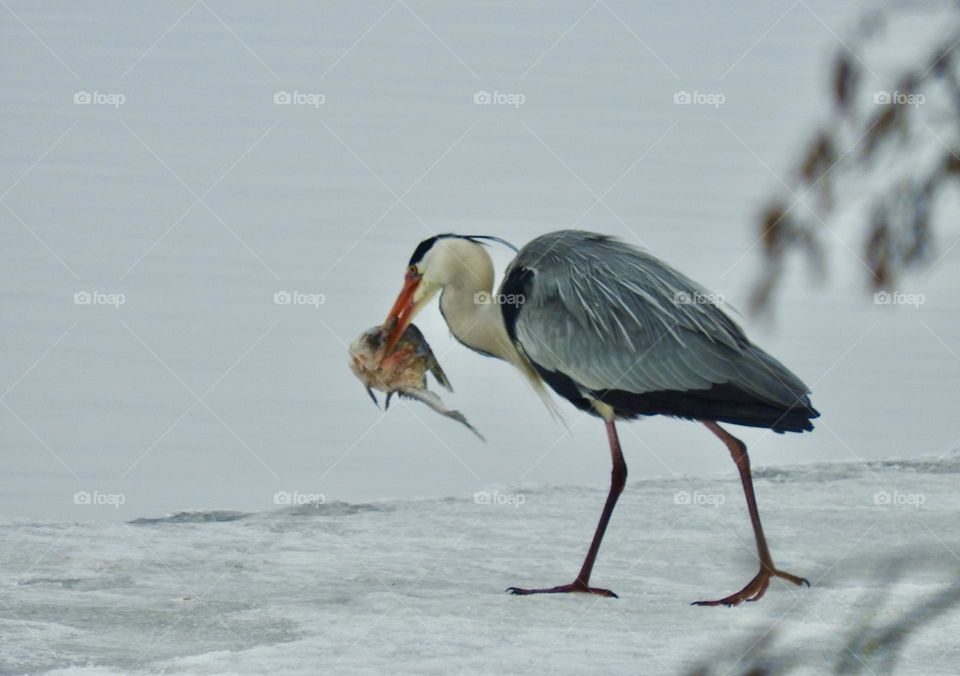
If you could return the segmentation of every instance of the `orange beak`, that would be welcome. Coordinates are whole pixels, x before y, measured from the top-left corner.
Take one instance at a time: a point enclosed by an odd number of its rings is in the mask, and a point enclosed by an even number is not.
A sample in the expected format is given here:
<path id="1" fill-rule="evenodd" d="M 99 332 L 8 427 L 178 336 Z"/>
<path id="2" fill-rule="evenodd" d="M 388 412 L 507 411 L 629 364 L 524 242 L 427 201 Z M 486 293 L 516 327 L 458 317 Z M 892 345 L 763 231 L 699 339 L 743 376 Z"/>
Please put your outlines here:
<path id="1" fill-rule="evenodd" d="M 385 354 L 390 354 L 412 319 L 416 309 L 414 301 L 415 293 L 422 279 L 420 275 L 414 272 L 406 272 L 404 285 L 387 317 L 385 324 L 393 323 L 387 339 Z"/>

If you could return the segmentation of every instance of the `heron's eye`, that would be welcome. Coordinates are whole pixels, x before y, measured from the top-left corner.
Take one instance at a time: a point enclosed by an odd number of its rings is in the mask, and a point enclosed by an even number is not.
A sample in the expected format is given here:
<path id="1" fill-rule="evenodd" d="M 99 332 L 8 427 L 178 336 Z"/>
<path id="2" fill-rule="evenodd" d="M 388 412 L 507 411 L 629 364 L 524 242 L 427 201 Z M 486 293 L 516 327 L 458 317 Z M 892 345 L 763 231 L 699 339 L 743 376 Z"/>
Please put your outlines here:
<path id="1" fill-rule="evenodd" d="M 415 275 L 419 274 L 418 270 L 416 265 L 410 265 L 407 270 L 408 273 L 411 274 Z"/>

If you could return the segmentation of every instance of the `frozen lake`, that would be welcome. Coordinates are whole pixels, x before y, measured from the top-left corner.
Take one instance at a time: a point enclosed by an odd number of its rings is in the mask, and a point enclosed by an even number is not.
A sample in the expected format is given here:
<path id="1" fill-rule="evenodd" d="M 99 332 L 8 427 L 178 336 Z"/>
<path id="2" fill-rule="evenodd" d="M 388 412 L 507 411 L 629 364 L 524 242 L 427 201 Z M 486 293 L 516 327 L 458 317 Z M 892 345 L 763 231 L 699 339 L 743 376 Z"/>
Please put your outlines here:
<path id="1" fill-rule="evenodd" d="M 447 402 L 466 413 L 489 443 L 414 403 L 377 412 L 346 366 L 346 343 L 383 318 L 401 285 L 404 266 L 417 242 L 439 231 L 499 235 L 519 245 L 548 230 L 580 226 L 641 244 L 742 308 L 757 273 L 756 215 L 827 105 L 827 65 L 860 5 L 821 1 L 722 4 L 597 2 L 448 4 L 421 1 L 264 5 L 247 2 L 41 4 L 10 0 L 0 10 L 3 83 L 0 94 L 0 427 L 0 503 L 5 551 L 3 621 L 19 640 L 3 643 L 1 668 L 21 671 L 82 664 L 122 670 L 259 672 L 292 642 L 307 641 L 291 658 L 362 670 L 363 652 L 348 650 L 356 624 L 396 601 L 376 577 L 405 590 L 435 563 L 447 572 L 411 612 L 470 634 L 468 615 L 483 615 L 484 639 L 515 647 L 540 640 L 539 619 L 571 620 L 592 602 L 539 600 L 520 606 L 499 591 L 528 573 L 544 584 L 578 564 L 607 487 L 609 461 L 601 426 L 564 404 L 570 431 L 557 424 L 509 366 L 480 358 L 454 343 L 435 307 L 417 319 L 457 391 Z M 876 307 L 864 288 L 861 262 L 838 242 L 830 257 L 831 276 L 815 288 L 800 265 L 790 271 L 772 325 L 741 318 L 750 335 L 808 382 L 821 417 L 813 434 L 783 436 L 741 429 L 757 468 L 870 461 L 949 458 L 960 442 L 955 396 L 960 369 L 960 284 L 956 224 L 938 244 L 946 255 L 922 277 L 904 280 L 901 291 L 925 295 L 922 307 Z M 622 581 L 634 594 L 616 613 L 642 622 L 630 628 L 591 609 L 592 636 L 652 669 L 688 667 L 697 650 L 714 646 L 716 626 L 681 602 L 745 582 L 753 563 L 705 520 L 694 534 L 656 547 Z M 732 497 L 718 514 L 745 539 L 749 533 L 729 455 L 701 426 L 650 419 L 621 430 L 634 493 L 617 513 L 597 569 L 624 570 L 659 536 L 645 490 L 671 495 L 674 482 L 720 482 Z M 760 500 L 775 554 L 810 576 L 872 523 L 871 502 L 830 523 L 832 541 L 816 530 L 841 493 L 826 481 L 806 502 L 804 483 L 769 484 Z M 207 634 L 181 651 L 160 634 L 221 573 L 232 579 L 193 621 Z M 905 547 L 960 551 L 957 527 L 942 511 L 932 530 L 895 523 Z M 538 513 L 472 509 L 474 491 L 522 487 L 543 498 Z M 452 666 L 441 654 L 398 655 L 410 671 L 488 670 L 465 642 Z M 265 533 L 281 538 L 277 557 L 257 549 L 249 578 L 223 566 Z M 957 508 L 952 475 L 931 472 L 909 488 Z M 184 511 L 246 514 L 237 522 L 129 524 Z M 344 537 L 358 527 L 363 560 L 389 548 L 385 569 L 360 565 L 327 531 Z M 840 596 L 814 590 L 803 603 L 823 616 L 861 591 L 862 579 Z M 328 509 L 308 516 L 285 506 L 283 495 L 322 497 Z M 723 95 L 721 106 L 674 104 L 678 91 Z M 694 624 L 654 628 L 667 603 Z M 398 613 L 379 630 L 428 631 Z M 896 541 L 888 534 L 855 553 L 868 559 Z M 537 546 L 508 517 L 543 525 Z M 864 495 L 886 489 L 865 469 L 858 484 Z M 544 672 L 564 668 L 564 650 L 537 663 Z M 319 623 L 336 628 L 328 639 L 303 638 Z M 740 613 L 728 628 L 751 632 L 755 620 Z M 897 465 L 885 466 L 885 481 L 896 487 Z M 838 233 L 857 252 L 859 234 Z M 795 596 L 781 589 L 771 611 Z M 436 560 L 460 537 L 453 559 Z M 692 560 L 701 545 L 714 563 Z M 494 248 L 501 271 L 510 257 Z"/>
<path id="2" fill-rule="evenodd" d="M 4 591 L 0 671 L 100 674 L 446 673 L 687 673 L 703 663 L 722 673 L 744 673 L 764 650 L 761 639 L 771 639 L 775 654 L 801 654 L 804 674 L 818 674 L 851 655 L 845 646 L 854 645 L 861 659 L 878 674 L 876 655 L 855 642 L 868 626 L 874 632 L 955 586 L 959 564 L 939 537 L 955 530 L 958 455 L 939 462 L 840 464 L 762 471 L 756 484 L 777 564 L 811 579 L 812 589 L 798 589 L 775 580 L 762 602 L 733 609 L 692 607 L 689 602 L 738 590 L 757 569 L 738 482 L 667 479 L 630 482 L 614 517 L 593 580 L 621 594 L 619 600 L 581 596 L 514 597 L 503 592 L 506 586 L 564 583 L 574 577 L 605 491 L 593 488 L 515 488 L 490 494 L 490 504 L 478 504 L 473 497 L 291 507 L 267 512 L 203 512 L 129 523 L 3 523 L 0 528 L 0 566 Z M 901 652 L 897 674 L 956 674 L 960 613 L 953 612 L 919 628 Z M 884 641 L 879 654 L 895 647 Z"/>

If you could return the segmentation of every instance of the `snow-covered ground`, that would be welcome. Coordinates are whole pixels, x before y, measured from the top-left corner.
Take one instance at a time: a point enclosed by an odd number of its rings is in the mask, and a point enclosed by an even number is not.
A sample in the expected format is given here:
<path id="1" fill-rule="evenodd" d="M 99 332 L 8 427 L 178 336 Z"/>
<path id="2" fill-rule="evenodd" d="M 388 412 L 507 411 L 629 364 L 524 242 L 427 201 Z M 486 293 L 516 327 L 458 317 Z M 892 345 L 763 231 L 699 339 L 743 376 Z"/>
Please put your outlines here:
<path id="1" fill-rule="evenodd" d="M 870 594 L 886 585 L 880 561 L 918 551 L 932 560 L 893 591 L 899 609 L 957 576 L 936 563 L 960 551 L 954 459 L 960 433 L 955 401 L 960 373 L 960 220 L 942 224 L 936 265 L 897 290 L 925 296 L 921 306 L 875 306 L 863 289 L 859 235 L 838 225 L 827 278 L 815 289 L 801 270 L 790 271 L 773 326 L 743 318 L 747 331 L 811 385 L 821 417 L 813 434 L 784 436 L 741 429 L 760 474 L 761 507 L 779 563 L 818 582 L 810 592 L 777 587 L 761 604 L 730 612 L 688 608 L 686 601 L 733 592 L 754 572 L 749 533 L 729 455 L 702 427 L 665 419 L 622 426 L 632 482 L 602 550 L 596 582 L 622 592 L 621 600 L 509 598 L 500 591 L 509 584 L 556 584 L 572 576 L 595 524 L 610 466 L 602 429 L 568 408 L 569 430 L 557 424 L 509 367 L 468 353 L 451 340 L 436 308 L 417 319 L 458 392 L 446 399 L 486 435 L 489 443 L 409 402 L 378 413 L 346 367 L 346 343 L 382 319 L 400 286 L 404 264 L 419 240 L 442 231 L 494 234 L 521 244 L 544 231 L 573 226 L 609 233 L 645 246 L 741 307 L 757 274 L 756 216 L 826 106 L 830 57 L 863 7 L 828 0 L 640 3 L 627 1 L 446 3 L 440 0 L 267 4 L 230 0 L 70 3 L 0 2 L 0 514 L 1 519 L 0 671 L 83 665 L 119 671 L 315 671 L 315 664 L 343 671 L 676 671 L 717 650 L 732 650 L 783 614 L 783 640 L 814 635 L 816 650 L 831 651 Z M 913 671 L 952 671 L 957 629 L 952 615 L 920 636 L 910 652 Z M 471 495 L 494 487 L 526 498 L 522 507 L 474 505 Z M 723 497 L 720 508 L 673 505 L 677 490 Z M 885 59 L 929 34 L 929 21 L 891 39 Z M 927 498 L 920 508 L 875 505 L 874 493 L 894 494 Z M 724 96 L 720 106 L 674 103 L 683 92 Z M 897 84 L 877 65 L 864 89 L 893 90 Z M 323 497 L 323 507 L 285 508 L 304 497 Z M 215 516 L 142 521 L 181 511 Z"/>
<path id="2" fill-rule="evenodd" d="M 775 581 L 764 600 L 735 609 L 691 607 L 691 601 L 735 591 L 756 572 L 752 537 L 738 482 L 734 478 L 641 480 L 629 483 L 601 552 L 593 582 L 618 591 L 619 600 L 580 596 L 516 597 L 504 593 L 507 586 L 562 583 L 574 577 L 605 493 L 600 489 L 567 487 L 501 487 L 487 504 L 473 497 L 295 506 L 266 512 L 199 512 L 124 523 L 4 522 L 0 528 L 0 582 L 3 586 L 0 671 L 25 673 L 57 668 L 72 673 L 480 673 L 681 673 L 704 663 L 723 673 L 742 673 L 764 634 L 790 653 L 800 648 L 810 674 L 850 656 L 844 646 L 868 624 L 878 628 L 957 584 L 957 547 L 938 534 L 955 532 L 960 456 L 905 463 L 837 464 L 761 470 L 756 485 L 774 555 L 782 568 L 809 577 L 813 587 L 801 590 Z M 960 662 L 960 612 L 951 612 L 910 638 L 898 662 L 898 674 L 951 674 Z M 876 670 L 876 657 L 859 645 L 859 658 Z M 889 568 L 891 557 L 907 559 L 903 569 Z"/>

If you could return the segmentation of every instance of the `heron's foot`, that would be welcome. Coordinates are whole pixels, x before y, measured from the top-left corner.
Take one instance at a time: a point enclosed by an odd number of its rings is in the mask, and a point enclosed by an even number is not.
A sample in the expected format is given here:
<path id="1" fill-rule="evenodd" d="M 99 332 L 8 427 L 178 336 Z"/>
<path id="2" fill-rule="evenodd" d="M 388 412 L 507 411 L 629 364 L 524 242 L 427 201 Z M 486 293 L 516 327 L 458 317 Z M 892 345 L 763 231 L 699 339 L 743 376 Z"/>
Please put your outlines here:
<path id="1" fill-rule="evenodd" d="M 701 606 L 735 606 L 744 601 L 752 602 L 760 600 L 767 591 L 771 577 L 779 577 L 799 586 L 804 585 L 810 587 L 809 581 L 805 579 L 771 567 L 763 566 L 758 574 L 740 591 L 722 599 L 710 601 L 698 601 L 691 604 Z"/>
<path id="2" fill-rule="evenodd" d="M 617 594 L 607 589 L 591 587 L 578 581 L 570 584 L 557 586 L 551 588 L 529 589 L 514 587 L 510 587 L 506 590 L 514 595 L 552 594 L 561 593 L 587 593 L 605 597 L 619 598 Z"/>

